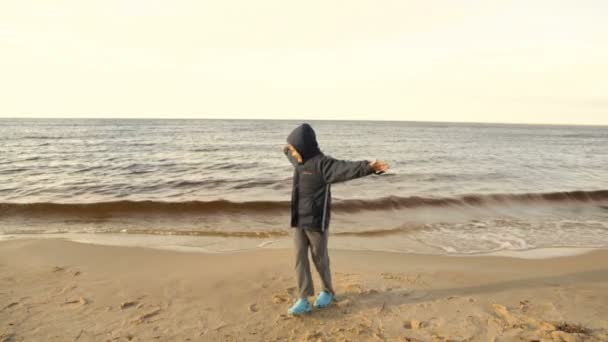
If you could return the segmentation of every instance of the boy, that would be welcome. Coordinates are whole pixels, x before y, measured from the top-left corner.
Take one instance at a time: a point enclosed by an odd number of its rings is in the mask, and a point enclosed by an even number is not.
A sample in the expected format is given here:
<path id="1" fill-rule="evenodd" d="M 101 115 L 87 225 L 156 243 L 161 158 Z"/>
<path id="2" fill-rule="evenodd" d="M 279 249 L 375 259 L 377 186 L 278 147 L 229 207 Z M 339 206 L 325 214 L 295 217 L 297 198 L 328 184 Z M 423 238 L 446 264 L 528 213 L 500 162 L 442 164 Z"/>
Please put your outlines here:
<path id="1" fill-rule="evenodd" d="M 322 281 L 322 290 L 314 303 L 315 307 L 320 308 L 326 307 L 334 301 L 335 293 L 332 286 L 328 251 L 327 249 L 331 202 L 330 184 L 337 183 L 369 175 L 373 173 L 380 174 L 388 170 L 388 165 L 381 161 L 345 161 L 337 160 L 323 154 L 319 149 L 315 133 L 311 126 L 307 124 L 302 124 L 291 132 L 287 138 L 287 145 L 283 151 L 294 167 L 291 208 L 291 227 L 295 228 L 294 235 L 296 258 L 295 268 L 300 297 L 294 305 L 288 309 L 288 313 L 296 315 L 311 312 L 312 308 L 308 301 L 308 297 L 314 295 L 314 291 L 308 256 L 308 251 L 310 247 L 313 261 Z"/>

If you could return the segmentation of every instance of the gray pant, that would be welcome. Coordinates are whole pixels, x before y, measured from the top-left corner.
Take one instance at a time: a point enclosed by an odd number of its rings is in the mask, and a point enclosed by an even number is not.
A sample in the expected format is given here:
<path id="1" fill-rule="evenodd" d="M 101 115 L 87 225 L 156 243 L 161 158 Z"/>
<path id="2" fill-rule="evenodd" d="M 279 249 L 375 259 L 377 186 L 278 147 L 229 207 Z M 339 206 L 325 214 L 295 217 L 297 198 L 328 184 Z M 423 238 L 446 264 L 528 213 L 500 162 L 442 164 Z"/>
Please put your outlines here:
<path id="1" fill-rule="evenodd" d="M 294 228 L 295 256 L 295 267 L 300 297 L 305 298 L 314 295 L 314 288 L 308 256 L 308 251 L 310 247 L 313 262 L 318 273 L 322 281 L 323 290 L 333 295 L 335 294 L 332 285 L 329 256 L 328 251 L 328 231 L 322 232 L 308 230 L 306 229 Z"/>

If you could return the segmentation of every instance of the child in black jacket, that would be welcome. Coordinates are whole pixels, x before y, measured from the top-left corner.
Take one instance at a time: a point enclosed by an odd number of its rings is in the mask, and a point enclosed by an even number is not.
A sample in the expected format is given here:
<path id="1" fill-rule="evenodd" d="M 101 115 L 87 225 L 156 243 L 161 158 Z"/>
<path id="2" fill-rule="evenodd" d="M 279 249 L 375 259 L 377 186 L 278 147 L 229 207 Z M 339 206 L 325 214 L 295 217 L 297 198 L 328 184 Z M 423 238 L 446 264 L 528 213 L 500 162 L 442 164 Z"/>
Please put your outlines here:
<path id="1" fill-rule="evenodd" d="M 296 256 L 295 266 L 300 297 L 296 303 L 287 311 L 291 314 L 300 314 L 310 312 L 311 308 L 307 297 L 314 295 L 314 291 L 308 256 L 308 251 L 310 247 L 313 261 L 323 283 L 323 289 L 315 301 L 315 307 L 320 308 L 328 306 L 334 299 L 335 293 L 332 286 L 328 252 L 327 248 L 331 201 L 331 184 L 345 181 L 369 175 L 373 173 L 379 174 L 388 170 L 388 165 L 380 161 L 340 161 L 325 155 L 319 149 L 315 133 L 311 126 L 303 123 L 289 134 L 284 152 L 294 167 L 291 208 L 291 225 L 294 229 L 294 237 Z"/>

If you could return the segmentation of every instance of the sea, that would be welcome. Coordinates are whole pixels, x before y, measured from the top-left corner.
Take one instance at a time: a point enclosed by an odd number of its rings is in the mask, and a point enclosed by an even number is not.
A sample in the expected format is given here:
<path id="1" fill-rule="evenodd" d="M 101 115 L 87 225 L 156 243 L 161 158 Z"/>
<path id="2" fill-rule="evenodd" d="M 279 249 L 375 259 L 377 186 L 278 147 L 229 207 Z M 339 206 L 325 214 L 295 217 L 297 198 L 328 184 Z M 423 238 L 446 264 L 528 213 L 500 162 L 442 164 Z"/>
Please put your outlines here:
<path id="1" fill-rule="evenodd" d="M 386 160 L 391 171 L 333 185 L 332 223 L 329 229 L 331 249 L 363 250 L 431 254 L 468 255 L 527 252 L 538 250 L 567 251 L 608 247 L 608 126 L 583 126 L 366 121 L 151 119 L 7 119 L 0 119 L 0 240 L 31 238 L 63 238 L 87 243 L 132 246 L 215 253 L 229 253 L 255 249 L 292 247 L 289 208 L 293 168 L 282 152 L 288 133 L 305 121 L 315 129 L 322 152 L 335 158 L 347 160 Z"/>

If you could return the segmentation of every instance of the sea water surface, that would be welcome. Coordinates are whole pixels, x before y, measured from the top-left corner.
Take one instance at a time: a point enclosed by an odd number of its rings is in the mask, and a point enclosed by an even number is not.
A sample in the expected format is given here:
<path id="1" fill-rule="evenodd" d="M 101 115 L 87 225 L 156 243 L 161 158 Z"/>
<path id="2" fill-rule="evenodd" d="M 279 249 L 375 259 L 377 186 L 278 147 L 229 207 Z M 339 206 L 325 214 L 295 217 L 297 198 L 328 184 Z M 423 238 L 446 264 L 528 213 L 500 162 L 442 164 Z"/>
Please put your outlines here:
<path id="1" fill-rule="evenodd" d="M 220 252 L 258 248 L 290 247 L 289 208 L 292 168 L 281 151 L 288 133 L 303 121 L 227 120 L 0 119 L 0 239 L 59 236 L 87 242 Z M 338 159 L 387 161 L 393 169 L 385 175 L 375 175 L 333 186 L 334 204 L 330 231 L 332 248 L 340 248 L 425 253 L 469 254 L 556 248 L 608 248 L 608 127 L 348 121 L 308 121 L 315 128 L 322 151 Z"/>

